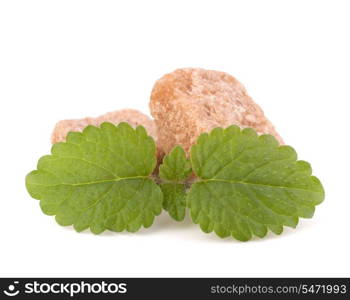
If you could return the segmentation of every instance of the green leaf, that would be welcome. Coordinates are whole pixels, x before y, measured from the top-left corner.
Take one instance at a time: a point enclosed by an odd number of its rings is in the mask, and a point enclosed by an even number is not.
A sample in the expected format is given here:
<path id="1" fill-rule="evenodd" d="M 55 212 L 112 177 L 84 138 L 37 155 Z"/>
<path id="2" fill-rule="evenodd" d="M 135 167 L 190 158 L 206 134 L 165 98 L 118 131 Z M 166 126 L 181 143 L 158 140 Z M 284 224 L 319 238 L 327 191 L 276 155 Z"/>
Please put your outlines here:
<path id="1" fill-rule="evenodd" d="M 110 123 L 104 123 L 99 127 L 87 126 L 82 133 L 74 132 L 69 133 L 65 143 L 58 143 L 52 146 L 52 154 L 41 158 L 38 163 L 37 169 L 26 176 L 26 187 L 31 196 L 39 200 L 42 211 L 46 214 L 56 216 L 56 221 L 62 226 L 73 225 L 78 232 L 88 228 L 97 235 L 107 229 L 118 232 L 125 230 L 132 232 L 139 230 L 141 226 L 148 227 L 152 225 L 155 216 L 160 214 L 162 206 L 162 193 L 160 189 L 153 181 L 150 176 L 156 165 L 155 144 L 152 138 L 148 136 L 144 128 L 140 126 L 134 129 L 126 123 L 121 123 L 117 126 Z"/>
<path id="2" fill-rule="evenodd" d="M 186 208 L 186 189 L 184 184 L 168 183 L 161 183 L 160 186 L 164 196 L 163 207 L 169 214 L 173 219 L 177 221 L 181 221 L 185 218 Z"/>
<path id="3" fill-rule="evenodd" d="M 191 166 L 189 161 L 186 157 L 186 154 L 182 147 L 176 146 L 169 154 L 164 157 L 162 165 L 160 166 L 159 173 L 160 178 L 165 182 L 160 185 L 164 196 L 163 207 L 166 211 L 167 210 L 170 216 L 177 221 L 181 221 L 185 218 L 186 202 L 186 187 L 184 182 L 191 173 Z"/>
<path id="4" fill-rule="evenodd" d="M 185 180 L 191 173 L 191 165 L 189 161 L 186 157 L 186 154 L 182 147 L 176 145 L 169 154 L 164 157 L 162 165 L 160 166 L 159 175 L 162 180 L 174 182 L 181 182 Z"/>
<path id="5" fill-rule="evenodd" d="M 226 129 L 216 128 L 209 134 L 202 134 L 191 150 L 191 157 L 192 167 L 195 173 L 199 177 L 199 181 L 192 185 L 187 199 L 193 221 L 200 226 L 203 231 L 207 233 L 214 231 L 220 238 L 230 236 L 242 241 L 250 240 L 253 236 L 264 237 L 269 230 L 277 234 L 283 232 L 283 226 L 296 227 L 299 217 L 306 218 L 312 218 L 316 206 L 324 200 L 324 190 L 319 180 L 311 174 L 311 167 L 306 161 L 297 161 L 297 155 L 293 148 L 286 146 L 280 146 L 273 136 L 269 135 L 258 136 L 253 129 L 241 129 L 236 126 L 231 126 Z"/>

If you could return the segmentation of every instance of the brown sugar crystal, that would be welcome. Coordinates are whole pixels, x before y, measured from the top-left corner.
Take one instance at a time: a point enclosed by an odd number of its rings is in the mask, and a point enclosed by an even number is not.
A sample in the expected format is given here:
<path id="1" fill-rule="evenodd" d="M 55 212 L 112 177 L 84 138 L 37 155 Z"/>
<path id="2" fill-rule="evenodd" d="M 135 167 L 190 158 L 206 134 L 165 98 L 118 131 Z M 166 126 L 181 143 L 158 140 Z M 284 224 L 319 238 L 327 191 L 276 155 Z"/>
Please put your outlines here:
<path id="1" fill-rule="evenodd" d="M 87 117 L 82 119 L 64 120 L 57 123 L 52 134 L 51 139 L 52 143 L 62 142 L 65 141 L 67 134 L 71 131 L 76 131 L 81 132 L 86 126 L 91 125 L 98 126 L 104 122 L 110 122 L 114 124 L 118 124 L 122 122 L 126 122 L 130 124 L 134 128 L 141 124 L 145 128 L 149 135 L 153 137 L 156 142 L 157 140 L 157 132 L 156 127 L 154 121 L 147 116 L 140 112 L 136 110 L 130 109 L 125 109 L 107 113 L 96 118 Z"/>
<path id="2" fill-rule="evenodd" d="M 185 69 L 179 69 L 171 73 L 165 75 L 155 83 L 151 94 L 150 109 L 158 130 L 158 148 L 163 154 L 168 152 L 176 145 L 181 145 L 187 152 L 202 132 L 208 132 L 216 127 L 227 127 L 234 124 L 240 126 L 241 128 L 250 127 L 254 129 L 260 134 L 272 134 L 282 144 L 282 139 L 276 131 L 271 123 L 265 116 L 261 108 L 252 99 L 247 93 L 243 85 L 236 79 L 227 73 L 216 71 L 200 69 L 187 68 Z"/>

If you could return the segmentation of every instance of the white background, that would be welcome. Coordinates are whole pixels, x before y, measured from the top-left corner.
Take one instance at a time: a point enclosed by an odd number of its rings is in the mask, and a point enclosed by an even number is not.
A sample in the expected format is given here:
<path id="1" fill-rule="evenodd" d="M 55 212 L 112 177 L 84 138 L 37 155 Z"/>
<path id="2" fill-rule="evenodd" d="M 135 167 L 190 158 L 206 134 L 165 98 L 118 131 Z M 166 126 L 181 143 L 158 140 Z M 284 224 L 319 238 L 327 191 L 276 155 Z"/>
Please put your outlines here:
<path id="1" fill-rule="evenodd" d="M 349 190 L 350 38 L 350 1 L 248 1 L 149 1 L 0 1 L 0 105 L 1 109 L 0 186 L 0 276 L 284 276 L 350 276 L 350 236 L 349 231 L 350 199 Z M 326 201 L 317 208 L 314 219 L 302 220 L 296 230 L 288 229 L 280 237 L 274 235 L 244 243 L 228 239 L 221 240 L 213 234 L 205 234 L 188 219 L 182 223 L 173 222 L 166 213 L 157 218 L 152 228 L 135 233 L 106 233 L 96 236 L 88 232 L 78 234 L 71 228 L 61 227 L 50 217 L 41 212 L 38 201 L 30 198 L 24 187 L 24 176 L 36 167 L 37 158 L 50 152 L 50 134 L 56 122 L 61 119 L 100 115 L 108 111 L 131 107 L 147 113 L 151 87 L 160 76 L 181 67 L 199 67 L 225 71 L 237 77 L 275 125 L 285 141 L 297 150 L 300 158 L 311 162 L 315 174 L 323 182 L 326 192 Z"/>

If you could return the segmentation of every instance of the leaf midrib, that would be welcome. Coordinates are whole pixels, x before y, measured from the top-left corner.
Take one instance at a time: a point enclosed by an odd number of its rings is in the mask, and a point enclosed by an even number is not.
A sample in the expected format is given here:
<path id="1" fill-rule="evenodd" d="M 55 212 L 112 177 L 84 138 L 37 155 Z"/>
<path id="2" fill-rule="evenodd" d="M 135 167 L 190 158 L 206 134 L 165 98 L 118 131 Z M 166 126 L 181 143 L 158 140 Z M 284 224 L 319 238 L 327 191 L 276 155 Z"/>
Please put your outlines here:
<path id="1" fill-rule="evenodd" d="M 150 177 L 148 176 L 132 176 L 130 177 L 119 177 L 111 179 L 101 180 L 91 181 L 87 182 L 75 183 L 61 183 L 50 185 L 45 184 L 31 183 L 33 185 L 49 187 L 63 186 L 61 185 L 68 186 L 81 186 L 97 184 L 108 183 L 113 183 L 118 182 L 123 180 L 142 179 L 146 179 Z"/>
<path id="2" fill-rule="evenodd" d="M 223 179 L 212 178 L 210 179 L 201 179 L 197 182 L 199 183 L 214 182 L 222 182 L 226 183 L 235 184 L 250 185 L 264 187 L 275 188 L 293 190 L 297 190 L 305 192 L 317 193 L 318 194 L 323 193 L 320 191 L 314 191 L 309 189 L 305 189 L 294 187 L 281 186 L 275 185 L 271 185 L 258 183 L 254 183 L 242 181 L 238 181 Z"/>

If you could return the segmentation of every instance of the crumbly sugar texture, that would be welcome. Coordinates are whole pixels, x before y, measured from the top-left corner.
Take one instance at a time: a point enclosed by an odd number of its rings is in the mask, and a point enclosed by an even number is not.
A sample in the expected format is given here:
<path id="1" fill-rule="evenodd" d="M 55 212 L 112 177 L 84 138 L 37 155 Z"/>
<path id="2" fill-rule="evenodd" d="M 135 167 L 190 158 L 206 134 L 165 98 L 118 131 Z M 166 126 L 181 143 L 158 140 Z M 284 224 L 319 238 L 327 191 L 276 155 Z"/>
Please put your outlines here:
<path id="1" fill-rule="evenodd" d="M 281 145 L 284 142 L 272 124 L 265 116 L 260 106 L 253 101 L 242 84 L 232 76 L 226 73 L 217 71 L 191 68 L 177 69 L 173 72 L 165 75 L 155 83 L 151 94 L 150 109 L 158 130 L 158 150 L 163 154 L 169 153 L 174 146 L 180 145 L 188 152 L 190 148 L 195 142 L 198 136 L 204 132 L 208 132 L 217 127 L 227 127 L 231 125 L 237 125 L 243 128 L 250 127 L 256 130 L 258 134 L 270 134 L 274 136 Z"/>
<path id="2" fill-rule="evenodd" d="M 122 122 L 126 122 L 135 128 L 140 125 L 144 127 L 149 135 L 157 142 L 157 130 L 154 121 L 144 114 L 136 110 L 130 109 L 121 110 L 110 112 L 95 118 L 88 117 L 81 119 L 62 120 L 57 123 L 54 129 L 51 137 L 51 141 L 53 144 L 59 142 L 64 142 L 68 133 L 73 131 L 74 132 L 82 132 L 84 128 L 90 125 L 98 126 L 104 122 L 108 122 L 112 123 L 116 125 Z"/>

